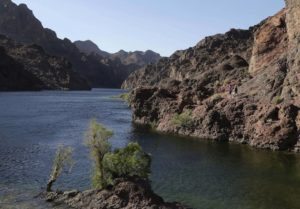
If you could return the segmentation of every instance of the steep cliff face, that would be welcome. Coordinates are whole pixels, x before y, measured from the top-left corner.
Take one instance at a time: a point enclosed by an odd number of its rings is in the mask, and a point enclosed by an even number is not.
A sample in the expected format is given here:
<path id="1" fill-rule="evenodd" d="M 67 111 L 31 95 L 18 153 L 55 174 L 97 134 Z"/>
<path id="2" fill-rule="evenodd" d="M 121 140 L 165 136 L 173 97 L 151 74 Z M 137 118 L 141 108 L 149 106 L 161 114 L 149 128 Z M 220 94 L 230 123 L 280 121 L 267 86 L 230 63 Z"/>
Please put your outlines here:
<path id="1" fill-rule="evenodd" d="M 240 75 L 234 75 L 231 70 L 235 67 L 243 69 L 242 68 L 248 67 L 251 53 L 251 49 L 253 36 L 252 31 L 254 28 L 250 30 L 237 30 L 233 29 L 224 35 L 219 34 L 219 35 L 208 37 L 203 40 L 194 47 L 184 51 L 179 51 L 175 53 L 169 58 L 163 58 L 156 64 L 149 65 L 145 68 L 130 75 L 130 77 L 124 82 L 123 87 L 126 88 L 132 88 L 138 86 L 148 86 L 163 85 L 172 80 L 176 80 L 181 82 L 187 79 L 191 79 L 200 80 L 204 83 L 210 83 L 210 80 L 215 80 L 219 77 L 220 79 L 228 74 L 234 77 Z M 212 76 L 204 76 L 208 74 Z"/>
<path id="2" fill-rule="evenodd" d="M 296 0 L 286 0 L 287 10 L 287 26 L 288 30 L 287 30 L 289 42 L 288 57 L 288 64 L 289 70 L 287 78 L 285 84 L 283 95 L 286 99 L 297 99 L 300 94 L 300 2 Z"/>
<path id="3" fill-rule="evenodd" d="M 65 58 L 50 56 L 44 52 L 44 51 L 39 45 L 26 45 L 18 43 L 4 36 L 0 35 L 1 63 L 1 85 L 0 90 L 36 90 L 45 89 L 78 90 L 86 90 L 91 89 L 85 80 L 72 70 L 71 65 Z"/>
<path id="4" fill-rule="evenodd" d="M 300 103 L 297 91 L 297 73 L 299 69 L 297 61 L 299 57 L 298 51 L 299 47 L 299 27 L 296 27 L 300 18 L 298 1 L 288 0 L 287 8 L 248 30 L 232 30 L 223 35 L 218 35 L 206 38 L 196 46 L 184 51 L 178 51 L 169 58 L 163 59 L 156 65 L 151 65 L 139 71 L 135 72 L 123 83 L 123 87 L 133 89 L 131 93 L 131 106 L 133 110 L 133 118 L 135 122 L 153 126 L 160 131 L 192 136 L 207 139 L 230 141 L 235 141 L 249 144 L 256 147 L 277 150 L 299 150 L 300 116 L 299 111 Z"/>
<path id="5" fill-rule="evenodd" d="M 24 4 L 16 5 L 10 0 L 0 0 L 0 33 L 19 42 L 26 44 L 35 44 L 39 45 L 44 49 L 46 53 L 56 56 L 63 57 L 70 61 L 74 70 L 79 74 L 87 79 L 89 83 L 92 87 L 120 87 L 123 82 L 131 72 L 135 70 L 131 68 L 133 66 L 125 66 L 118 62 L 106 61 L 103 56 L 96 54 L 86 54 L 81 52 L 71 41 L 66 38 L 62 40 L 57 37 L 55 32 L 49 29 L 43 27 L 40 21 L 36 19 L 31 10 Z"/>

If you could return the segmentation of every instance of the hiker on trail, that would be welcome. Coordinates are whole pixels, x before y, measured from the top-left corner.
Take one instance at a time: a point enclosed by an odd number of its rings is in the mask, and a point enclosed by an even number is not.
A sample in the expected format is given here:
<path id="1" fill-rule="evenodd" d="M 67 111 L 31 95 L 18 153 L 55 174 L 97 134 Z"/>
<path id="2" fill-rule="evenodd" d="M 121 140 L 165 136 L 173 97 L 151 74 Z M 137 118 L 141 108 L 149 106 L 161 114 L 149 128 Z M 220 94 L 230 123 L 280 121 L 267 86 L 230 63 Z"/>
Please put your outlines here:
<path id="1" fill-rule="evenodd" d="M 229 95 L 231 95 L 234 89 L 234 86 L 231 84 L 229 84 L 228 89 Z"/>
<path id="2" fill-rule="evenodd" d="M 237 95 L 238 93 L 238 87 L 239 86 L 235 85 L 232 93 L 233 95 Z"/>

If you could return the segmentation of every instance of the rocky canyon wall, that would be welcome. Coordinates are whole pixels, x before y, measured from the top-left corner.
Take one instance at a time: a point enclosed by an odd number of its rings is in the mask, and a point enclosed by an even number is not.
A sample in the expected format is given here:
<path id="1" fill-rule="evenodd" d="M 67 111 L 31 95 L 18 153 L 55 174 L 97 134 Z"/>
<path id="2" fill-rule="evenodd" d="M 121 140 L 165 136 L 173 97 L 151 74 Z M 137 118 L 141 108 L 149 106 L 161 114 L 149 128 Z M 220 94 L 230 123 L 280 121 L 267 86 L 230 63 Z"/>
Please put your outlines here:
<path id="1" fill-rule="evenodd" d="M 131 107 L 133 111 L 133 120 L 138 123 L 151 125 L 159 131 L 207 139 L 238 142 L 261 148 L 276 150 L 300 150 L 300 99 L 300 81 L 300 0 L 286 0 L 287 8 L 268 18 L 257 25 L 246 30 L 237 30 L 233 29 L 226 33 L 208 37 L 201 41 L 194 47 L 174 53 L 170 58 L 162 59 L 157 65 L 149 65 L 144 69 L 136 72 L 129 77 L 122 87 L 133 89 L 131 95 Z M 232 90 L 236 87 L 236 92 Z"/>
<path id="2" fill-rule="evenodd" d="M 300 99 L 296 97 L 300 95 L 300 0 L 285 0 L 286 4 L 287 12 L 286 16 L 287 22 L 287 32 L 289 41 L 288 58 L 288 62 L 289 72 L 286 80 L 284 89 L 283 94 L 287 99 L 291 99 L 295 100 Z"/>

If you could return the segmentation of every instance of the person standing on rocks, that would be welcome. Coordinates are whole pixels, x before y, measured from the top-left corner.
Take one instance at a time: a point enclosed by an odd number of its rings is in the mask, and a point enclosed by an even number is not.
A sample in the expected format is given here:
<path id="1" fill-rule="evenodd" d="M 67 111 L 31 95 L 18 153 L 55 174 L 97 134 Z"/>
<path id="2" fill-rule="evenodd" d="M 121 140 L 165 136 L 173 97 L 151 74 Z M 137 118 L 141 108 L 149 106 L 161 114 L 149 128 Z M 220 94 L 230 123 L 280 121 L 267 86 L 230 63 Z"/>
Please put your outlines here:
<path id="1" fill-rule="evenodd" d="M 236 84 L 233 89 L 232 95 L 237 95 L 238 93 L 238 86 Z"/>
<path id="2" fill-rule="evenodd" d="M 227 88 L 228 93 L 229 95 L 233 95 L 234 89 L 234 85 L 231 83 L 230 83 Z"/>

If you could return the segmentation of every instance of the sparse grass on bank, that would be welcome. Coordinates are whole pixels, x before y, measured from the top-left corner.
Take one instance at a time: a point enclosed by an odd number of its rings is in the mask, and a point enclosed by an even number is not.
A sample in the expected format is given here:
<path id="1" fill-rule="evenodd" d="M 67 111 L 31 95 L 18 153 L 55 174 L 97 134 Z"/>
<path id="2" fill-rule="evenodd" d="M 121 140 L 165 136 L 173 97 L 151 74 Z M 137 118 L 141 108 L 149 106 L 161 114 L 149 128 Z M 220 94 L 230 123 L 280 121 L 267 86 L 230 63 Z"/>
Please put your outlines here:
<path id="1" fill-rule="evenodd" d="M 273 102 L 277 105 L 281 104 L 284 100 L 284 99 L 279 96 L 275 96 L 277 97 L 274 97 Z"/>
<path id="2" fill-rule="evenodd" d="M 186 110 L 184 111 L 180 114 L 176 113 L 171 120 L 171 122 L 173 125 L 180 126 L 187 128 L 191 127 L 193 125 L 192 110 Z"/>
<path id="3" fill-rule="evenodd" d="M 121 99 L 125 101 L 125 102 L 129 104 L 131 99 L 130 97 L 130 93 L 125 93 L 115 96 L 110 97 L 116 99 Z"/>

